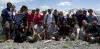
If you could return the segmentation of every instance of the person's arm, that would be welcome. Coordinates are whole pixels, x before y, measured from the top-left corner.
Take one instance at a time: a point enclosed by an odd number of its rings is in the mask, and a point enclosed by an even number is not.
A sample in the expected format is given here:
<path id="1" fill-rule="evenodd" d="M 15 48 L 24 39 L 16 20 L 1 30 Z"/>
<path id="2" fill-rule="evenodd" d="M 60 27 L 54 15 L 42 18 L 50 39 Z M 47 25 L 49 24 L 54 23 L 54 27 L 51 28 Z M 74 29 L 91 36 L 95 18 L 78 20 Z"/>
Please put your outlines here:
<path id="1" fill-rule="evenodd" d="M 79 34 L 76 35 L 76 40 L 80 39 L 79 38 Z"/>
<path id="2" fill-rule="evenodd" d="M 2 14 L 1 15 L 3 19 L 4 23 L 4 25 L 7 25 L 9 23 L 6 16 L 7 15 L 7 11 L 6 10 L 2 10 Z"/>
<path id="3" fill-rule="evenodd" d="M 79 38 L 80 29 L 77 29 L 76 40 L 80 39 Z"/>
<path id="4" fill-rule="evenodd" d="M 28 23 L 28 18 L 29 14 L 27 17 L 27 23 L 26 21 L 28 27 L 28 25 L 29 21 Z"/>
<path id="5" fill-rule="evenodd" d="M 59 28 L 56 24 L 56 27 L 57 31 L 55 32 L 52 33 L 54 34 L 59 34 Z"/>
<path id="6" fill-rule="evenodd" d="M 38 35 L 39 39 L 42 40 L 41 36 L 40 35 L 39 33 Z"/>

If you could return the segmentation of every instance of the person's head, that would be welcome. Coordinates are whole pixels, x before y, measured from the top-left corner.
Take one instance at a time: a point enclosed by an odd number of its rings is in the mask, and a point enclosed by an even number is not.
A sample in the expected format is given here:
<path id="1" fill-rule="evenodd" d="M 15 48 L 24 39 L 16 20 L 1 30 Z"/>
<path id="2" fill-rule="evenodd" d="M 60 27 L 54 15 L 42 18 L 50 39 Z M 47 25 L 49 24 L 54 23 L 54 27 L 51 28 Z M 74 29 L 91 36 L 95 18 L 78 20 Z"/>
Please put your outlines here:
<path id="1" fill-rule="evenodd" d="M 48 9 L 48 14 L 51 14 L 52 13 L 52 9 Z"/>
<path id="2" fill-rule="evenodd" d="M 55 15 L 59 12 L 55 9 L 53 12 L 54 15 L 55 13 Z"/>
<path id="3" fill-rule="evenodd" d="M 36 8 L 36 14 L 39 14 L 40 10 L 39 8 Z"/>
<path id="4" fill-rule="evenodd" d="M 7 8 L 11 8 L 12 7 L 12 3 L 10 2 L 7 3 Z"/>
<path id="5" fill-rule="evenodd" d="M 80 28 L 78 24 L 76 24 L 74 28 L 76 29 Z"/>
<path id="6" fill-rule="evenodd" d="M 70 16 L 70 14 L 66 14 L 67 18 L 71 17 Z"/>
<path id="7" fill-rule="evenodd" d="M 42 21 L 39 21 L 38 25 L 41 26 L 42 25 Z"/>
<path id="8" fill-rule="evenodd" d="M 35 10 L 32 10 L 32 14 L 35 14 Z"/>
<path id="9" fill-rule="evenodd" d="M 20 10 L 20 12 L 27 12 L 28 10 L 27 6 L 23 5 Z"/>
<path id="10" fill-rule="evenodd" d="M 85 20 L 82 21 L 82 22 L 84 26 L 88 25 L 88 22 Z"/>
<path id="11" fill-rule="evenodd" d="M 83 14 L 83 11 L 81 9 L 77 12 L 79 12 L 79 14 Z"/>
<path id="12" fill-rule="evenodd" d="M 67 24 L 64 20 L 63 22 L 63 26 L 66 26 Z"/>
<path id="13" fill-rule="evenodd" d="M 53 25 L 51 26 L 55 26 L 56 24 L 56 22 L 54 20 L 51 24 Z"/>
<path id="14" fill-rule="evenodd" d="M 11 10 L 14 11 L 15 11 L 15 7 L 16 9 L 15 5 L 12 5 Z"/>
<path id="15" fill-rule="evenodd" d="M 46 15 L 47 13 L 47 11 L 42 11 L 43 15 Z"/>
<path id="16" fill-rule="evenodd" d="M 91 16 L 93 14 L 93 10 L 92 9 L 88 9 L 88 12 Z"/>
<path id="17" fill-rule="evenodd" d="M 48 30 L 46 29 L 48 29 L 48 25 L 44 25 L 44 29 Z"/>
<path id="18" fill-rule="evenodd" d="M 87 11 L 85 10 L 83 10 L 83 14 L 87 15 Z"/>
<path id="19" fill-rule="evenodd" d="M 76 16 L 76 14 L 72 14 L 72 18 L 74 19 L 78 18 Z"/>
<path id="20" fill-rule="evenodd" d="M 63 17 L 63 12 L 61 10 L 58 14 L 58 16 Z"/>

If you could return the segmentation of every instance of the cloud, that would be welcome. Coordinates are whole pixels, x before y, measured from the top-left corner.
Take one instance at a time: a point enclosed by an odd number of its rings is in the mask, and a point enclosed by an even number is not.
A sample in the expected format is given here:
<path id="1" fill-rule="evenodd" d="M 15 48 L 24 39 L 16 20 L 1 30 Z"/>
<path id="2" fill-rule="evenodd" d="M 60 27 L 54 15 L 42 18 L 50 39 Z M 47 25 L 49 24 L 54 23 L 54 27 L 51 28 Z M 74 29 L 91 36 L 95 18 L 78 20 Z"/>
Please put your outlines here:
<path id="1" fill-rule="evenodd" d="M 57 5 L 60 6 L 71 6 L 71 2 L 65 1 L 67 2 L 61 2 Z"/>
<path id="2" fill-rule="evenodd" d="M 1 6 L 0 6 L 0 11 L 5 7 Z"/>
<path id="3" fill-rule="evenodd" d="M 17 3 L 22 2 L 33 1 L 31 0 L 0 0 L 1 4 L 8 3 L 6 2 Z"/>
<path id="4" fill-rule="evenodd" d="M 3 6 L 0 6 L 0 9 L 3 9 Z"/>
<path id="5" fill-rule="evenodd" d="M 40 8 L 46 9 L 51 8 L 49 6 L 45 5 L 44 6 L 40 6 Z"/>

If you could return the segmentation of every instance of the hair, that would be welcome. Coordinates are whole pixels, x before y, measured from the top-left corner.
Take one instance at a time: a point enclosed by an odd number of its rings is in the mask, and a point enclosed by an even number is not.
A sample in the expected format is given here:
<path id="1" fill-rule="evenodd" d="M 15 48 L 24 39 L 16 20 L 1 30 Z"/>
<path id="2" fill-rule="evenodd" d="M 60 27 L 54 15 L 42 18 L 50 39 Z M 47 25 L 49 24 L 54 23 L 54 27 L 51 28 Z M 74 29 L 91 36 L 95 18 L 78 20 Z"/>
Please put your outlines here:
<path id="1" fill-rule="evenodd" d="M 94 12 L 93 11 L 92 9 L 88 9 L 88 13 L 90 11 Z"/>
<path id="2" fill-rule="evenodd" d="M 56 9 L 53 11 L 58 11 Z"/>
<path id="3" fill-rule="evenodd" d="M 12 7 L 15 7 L 15 5 L 12 5 Z"/>
<path id="4" fill-rule="evenodd" d="M 52 9 L 48 9 L 48 11 L 52 11 Z"/>
<path id="5" fill-rule="evenodd" d="M 23 5 L 20 10 L 22 12 L 26 9 L 28 9 L 27 6 Z"/>
<path id="6" fill-rule="evenodd" d="M 10 1 L 9 3 L 8 1 L 7 6 L 10 4 L 12 7 L 12 3 Z"/>
<path id="7" fill-rule="evenodd" d="M 36 7 L 36 11 L 41 9 L 37 8 Z"/>

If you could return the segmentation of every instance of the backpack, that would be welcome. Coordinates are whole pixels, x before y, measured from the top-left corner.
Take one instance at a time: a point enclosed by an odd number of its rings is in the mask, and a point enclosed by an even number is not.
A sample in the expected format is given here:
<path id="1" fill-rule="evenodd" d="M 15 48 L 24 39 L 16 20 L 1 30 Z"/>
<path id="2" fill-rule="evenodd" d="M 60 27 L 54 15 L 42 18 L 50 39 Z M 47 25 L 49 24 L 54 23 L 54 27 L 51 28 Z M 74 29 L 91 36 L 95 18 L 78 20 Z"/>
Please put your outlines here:
<path id="1" fill-rule="evenodd" d="M 14 42 L 21 43 L 27 40 L 27 36 L 25 34 L 18 32 L 20 33 L 17 33 L 14 39 Z"/>
<path id="2" fill-rule="evenodd" d="M 94 24 L 93 23 L 94 28 L 96 31 L 94 35 L 95 36 L 100 36 L 100 25 Z"/>

